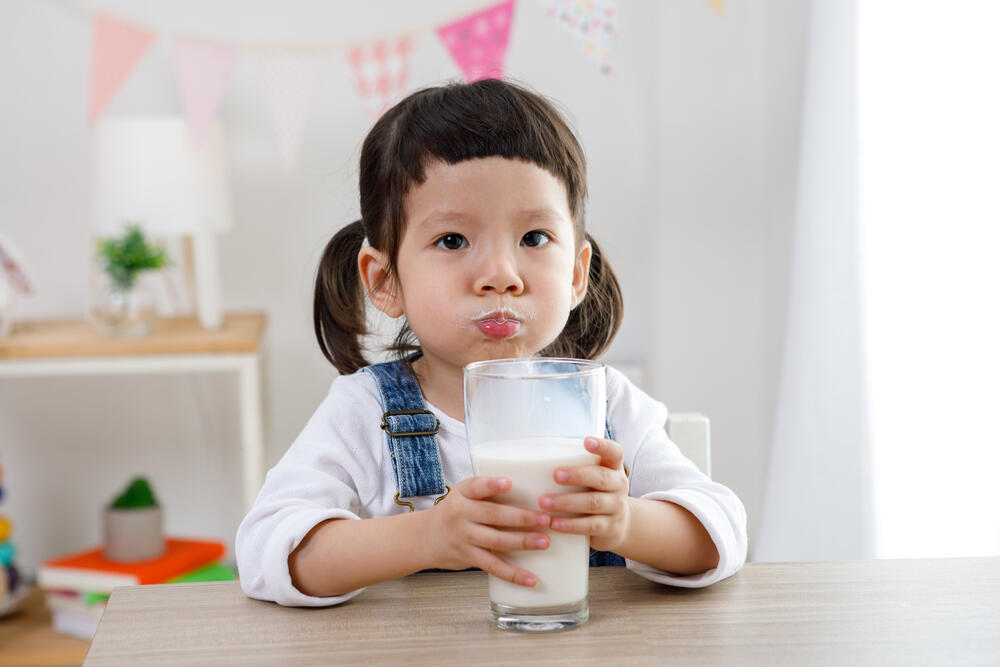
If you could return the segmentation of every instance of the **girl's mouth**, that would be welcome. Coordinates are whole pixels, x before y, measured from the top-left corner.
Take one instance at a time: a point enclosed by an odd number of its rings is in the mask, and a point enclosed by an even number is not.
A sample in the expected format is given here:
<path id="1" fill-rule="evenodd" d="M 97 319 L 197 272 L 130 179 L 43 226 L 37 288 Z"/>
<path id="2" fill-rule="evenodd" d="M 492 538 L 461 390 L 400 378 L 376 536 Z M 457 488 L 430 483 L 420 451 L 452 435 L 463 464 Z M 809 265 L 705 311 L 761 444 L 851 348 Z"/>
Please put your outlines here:
<path id="1" fill-rule="evenodd" d="M 476 325 L 479 330 L 485 335 L 496 340 L 500 340 L 508 338 L 514 335 L 519 329 L 521 324 L 518 320 L 508 319 L 504 313 L 496 313 L 485 319 L 479 320 Z"/>

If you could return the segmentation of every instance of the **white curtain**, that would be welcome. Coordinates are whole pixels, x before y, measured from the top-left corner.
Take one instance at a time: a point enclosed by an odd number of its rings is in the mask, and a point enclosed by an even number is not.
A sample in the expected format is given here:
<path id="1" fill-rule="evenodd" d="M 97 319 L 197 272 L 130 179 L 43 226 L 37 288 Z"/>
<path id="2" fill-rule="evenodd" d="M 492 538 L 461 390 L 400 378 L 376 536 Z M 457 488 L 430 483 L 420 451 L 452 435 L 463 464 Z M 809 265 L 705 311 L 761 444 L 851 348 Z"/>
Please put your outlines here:
<path id="1" fill-rule="evenodd" d="M 1000 59 L 1000 3 L 977 0 L 880 0 L 859 4 L 859 132 L 861 152 L 861 213 L 863 274 L 878 557 L 1000 556 L 1000 419 L 1000 227 L 1000 87 L 997 82 Z"/>
<path id="2" fill-rule="evenodd" d="M 871 472 L 866 405 L 859 276 L 856 25 L 854 0 L 813 0 L 805 78 L 801 151 L 787 324 L 772 444 L 759 530 L 750 555 L 753 560 L 766 561 L 868 558 L 874 555 Z"/>

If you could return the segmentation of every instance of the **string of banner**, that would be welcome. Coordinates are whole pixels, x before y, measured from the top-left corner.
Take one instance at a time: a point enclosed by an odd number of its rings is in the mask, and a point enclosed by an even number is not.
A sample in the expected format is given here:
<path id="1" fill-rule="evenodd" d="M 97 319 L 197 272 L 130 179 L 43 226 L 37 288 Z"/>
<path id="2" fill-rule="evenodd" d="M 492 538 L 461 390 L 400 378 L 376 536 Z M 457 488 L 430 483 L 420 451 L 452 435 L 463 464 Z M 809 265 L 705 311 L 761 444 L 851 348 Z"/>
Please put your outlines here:
<path id="1" fill-rule="evenodd" d="M 169 38 L 183 108 L 193 140 L 200 143 L 215 116 L 237 58 L 243 51 L 253 51 L 257 59 L 260 88 L 266 93 L 271 109 L 284 168 L 292 167 L 324 53 L 335 50 L 345 51 L 355 87 L 368 112 L 377 118 L 407 85 L 410 60 L 420 28 L 353 44 L 289 46 L 285 47 L 241 45 L 193 38 L 150 28 L 75 2 L 92 13 L 92 49 L 88 121 L 95 122 L 106 109 L 141 58 L 158 36 Z M 453 59 L 465 80 L 470 82 L 489 77 L 502 77 L 516 0 L 506 0 L 432 28 Z M 571 34 L 588 59 L 606 74 L 612 72 L 612 52 L 620 0 L 538 0 L 558 26 Z M 707 0 L 717 11 L 722 12 L 724 0 Z"/>

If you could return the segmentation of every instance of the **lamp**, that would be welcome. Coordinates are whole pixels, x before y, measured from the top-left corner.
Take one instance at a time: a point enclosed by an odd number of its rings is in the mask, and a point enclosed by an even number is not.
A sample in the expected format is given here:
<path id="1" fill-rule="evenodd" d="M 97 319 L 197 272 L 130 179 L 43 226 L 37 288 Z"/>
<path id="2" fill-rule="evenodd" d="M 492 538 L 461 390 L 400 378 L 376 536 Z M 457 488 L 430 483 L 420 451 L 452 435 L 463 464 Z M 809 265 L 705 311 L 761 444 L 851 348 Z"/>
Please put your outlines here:
<path id="1" fill-rule="evenodd" d="M 218 329 L 222 321 L 221 281 L 215 235 L 231 228 L 227 176 L 221 131 L 216 123 L 198 146 L 193 142 L 183 117 L 130 117 L 104 119 L 96 131 L 94 223 L 99 235 L 120 234 L 124 222 L 133 221 L 151 235 L 190 236 L 194 275 L 195 306 L 199 322 L 207 329 Z"/>

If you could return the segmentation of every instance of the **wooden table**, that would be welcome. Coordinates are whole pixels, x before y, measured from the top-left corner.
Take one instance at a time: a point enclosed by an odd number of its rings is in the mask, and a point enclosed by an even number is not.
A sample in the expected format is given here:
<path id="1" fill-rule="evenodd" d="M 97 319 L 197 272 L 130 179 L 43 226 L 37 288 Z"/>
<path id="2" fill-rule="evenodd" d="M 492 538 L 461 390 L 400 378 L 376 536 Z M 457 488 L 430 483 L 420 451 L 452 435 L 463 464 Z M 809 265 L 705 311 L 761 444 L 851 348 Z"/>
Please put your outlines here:
<path id="1" fill-rule="evenodd" d="M 250 508 L 263 481 L 264 473 L 264 450 L 262 394 L 263 338 L 266 327 L 266 315 L 258 313 L 226 315 L 219 330 L 206 330 L 192 317 L 161 318 L 149 335 L 139 338 L 119 338 L 102 336 L 86 321 L 82 319 L 15 323 L 9 336 L 0 339 L 0 377 L 236 372 L 239 382 L 239 404 L 242 453 L 242 482 L 245 507 Z"/>
<path id="2" fill-rule="evenodd" d="M 566 633 L 527 635 L 495 630 L 488 621 L 486 575 L 481 572 L 421 574 L 376 585 L 342 606 L 326 608 L 287 608 L 246 598 L 235 582 L 115 588 L 84 665 L 91 667 L 146 665 L 280 665 L 375 664 L 646 665 L 891 665 L 1000 664 L 1000 558 L 770 564 L 750 564 L 734 577 L 704 589 L 688 590 L 655 585 L 622 568 L 591 569 L 590 622 Z"/>
<path id="3" fill-rule="evenodd" d="M 0 667 L 68 667 L 79 666 L 85 658 L 91 641 L 59 634 L 52 627 L 51 614 L 45 603 L 43 591 L 32 586 L 29 593 L 16 611 L 0 619 Z"/>

